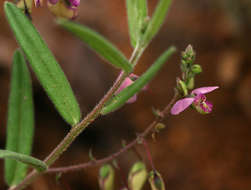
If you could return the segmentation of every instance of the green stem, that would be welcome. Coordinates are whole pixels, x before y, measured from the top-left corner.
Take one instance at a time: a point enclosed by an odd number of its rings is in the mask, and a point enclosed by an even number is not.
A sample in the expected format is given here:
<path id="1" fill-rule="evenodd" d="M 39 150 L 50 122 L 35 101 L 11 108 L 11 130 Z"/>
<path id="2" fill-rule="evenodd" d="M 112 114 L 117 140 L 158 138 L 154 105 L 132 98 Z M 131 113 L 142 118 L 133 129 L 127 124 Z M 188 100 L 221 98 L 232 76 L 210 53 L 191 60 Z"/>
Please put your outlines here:
<path id="1" fill-rule="evenodd" d="M 126 73 L 122 71 L 122 72 L 118 77 L 114 84 L 106 94 L 94 108 L 80 123 L 73 127 L 65 137 L 49 155 L 45 158 L 44 162 L 49 166 L 55 162 L 60 156 L 63 152 L 67 150 L 67 149 L 75 139 L 83 130 L 99 116 L 102 109 L 105 104 L 113 95 L 122 83 L 124 80 L 130 73 Z M 36 171 L 33 170 L 20 184 L 12 188 L 11 186 L 10 190 L 20 190 L 24 188 L 32 182 L 35 178 L 41 174 Z M 130 63 L 135 66 L 136 65 L 138 60 L 143 52 L 144 48 L 136 47 L 130 59 Z"/>

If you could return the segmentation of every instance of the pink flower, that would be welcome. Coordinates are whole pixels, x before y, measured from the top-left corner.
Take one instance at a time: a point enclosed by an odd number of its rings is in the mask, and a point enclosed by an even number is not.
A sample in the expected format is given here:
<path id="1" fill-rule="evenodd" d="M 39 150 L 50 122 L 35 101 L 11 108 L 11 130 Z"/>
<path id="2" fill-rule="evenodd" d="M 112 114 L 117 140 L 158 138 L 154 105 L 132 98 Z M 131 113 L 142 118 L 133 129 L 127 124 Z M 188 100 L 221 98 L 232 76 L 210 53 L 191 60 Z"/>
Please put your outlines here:
<path id="1" fill-rule="evenodd" d="M 179 100 L 175 103 L 171 109 L 171 114 L 173 115 L 177 115 L 183 111 L 187 108 L 192 104 L 198 112 L 205 114 L 211 112 L 213 107 L 212 103 L 206 100 L 206 96 L 203 94 L 206 94 L 215 90 L 219 88 L 218 86 L 213 86 L 211 87 L 203 87 L 195 89 L 191 92 L 191 96 L 193 97 L 182 98 L 184 99 Z"/>
<path id="2" fill-rule="evenodd" d="M 130 74 L 128 78 L 127 76 L 126 78 L 122 84 L 121 84 L 119 88 L 116 92 L 116 94 L 117 94 L 122 91 L 122 90 L 126 88 L 132 84 L 133 84 L 136 79 L 137 81 L 138 76 L 134 74 Z M 137 99 L 137 94 L 136 94 L 130 98 L 127 102 L 128 103 L 134 103 Z M 141 90 L 146 90 L 147 88 L 147 86 L 146 86 Z"/>
<path id="3" fill-rule="evenodd" d="M 76 7 L 78 7 L 80 3 L 80 0 L 69 0 L 69 1 L 71 4 L 71 6 Z"/>

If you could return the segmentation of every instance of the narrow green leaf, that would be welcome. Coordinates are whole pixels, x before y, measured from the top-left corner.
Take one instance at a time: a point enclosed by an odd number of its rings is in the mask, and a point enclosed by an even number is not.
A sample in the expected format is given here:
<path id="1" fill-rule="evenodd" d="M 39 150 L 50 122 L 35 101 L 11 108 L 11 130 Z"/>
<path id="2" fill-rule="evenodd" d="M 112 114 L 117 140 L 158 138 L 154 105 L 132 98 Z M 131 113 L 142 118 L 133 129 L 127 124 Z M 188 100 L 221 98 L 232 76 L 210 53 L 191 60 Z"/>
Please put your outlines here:
<path id="1" fill-rule="evenodd" d="M 102 109 L 101 114 L 103 114 L 104 115 L 116 110 L 117 109 L 124 105 L 130 98 L 141 90 L 157 73 L 162 67 L 169 57 L 176 51 L 175 47 L 171 47 L 166 51 L 165 51 L 149 69 L 139 78 L 131 85 L 124 89 L 112 99 L 110 103 Z"/>
<path id="2" fill-rule="evenodd" d="M 157 33 L 164 22 L 165 19 L 168 11 L 171 4 L 172 0 L 159 0 L 159 2 L 154 12 L 151 20 L 148 25 L 145 33 L 142 40 L 145 46 L 148 44 Z"/>
<path id="3" fill-rule="evenodd" d="M 4 7 L 5 12 L 9 23 L 19 44 L 21 47 L 38 79 L 59 112 L 62 116 L 69 124 L 73 125 L 77 124 L 80 120 L 81 116 L 80 109 L 71 88 L 69 83 L 64 74 L 62 70 L 44 41 L 42 39 L 39 34 L 30 21 L 15 5 L 9 2 L 5 2 Z"/>
<path id="4" fill-rule="evenodd" d="M 7 133 L 6 149 L 16 152 L 29 155 L 31 152 L 33 139 L 34 123 L 33 103 L 32 94 L 32 89 L 30 75 L 28 68 L 27 68 L 25 60 L 20 51 L 16 51 L 13 57 L 11 81 L 10 93 L 8 105 Z M 5 160 L 5 179 L 9 186 L 10 185 L 17 184 L 26 176 L 27 166 L 21 163 L 18 163 L 14 160 Z"/>
<path id="5" fill-rule="evenodd" d="M 131 43 L 134 48 L 138 42 L 139 43 L 144 25 L 145 21 L 146 23 L 147 13 L 148 15 L 147 1 L 145 0 L 126 0 L 127 11 L 128 23 L 129 30 Z"/>
<path id="6" fill-rule="evenodd" d="M 63 19 L 58 19 L 57 22 L 59 24 L 79 38 L 98 54 L 107 61 L 114 66 L 118 68 L 122 69 L 127 72 L 131 72 L 133 68 L 124 55 L 113 45 L 107 40 L 99 34 L 96 32 L 85 26 Z"/>
<path id="7" fill-rule="evenodd" d="M 40 172 L 45 171 L 47 169 L 47 165 L 42 161 L 31 156 L 27 156 L 27 155 L 14 152 L 8 150 L 4 150 L 0 149 L 0 158 L 5 159 L 13 159 L 13 160 L 21 162 L 25 164 L 29 165 L 34 168 Z"/>
<path id="8" fill-rule="evenodd" d="M 143 21 L 148 15 L 148 13 L 147 0 L 139 0 L 137 1 L 138 5 L 137 5 L 140 17 L 139 21 L 140 20 Z"/>
<path id="9" fill-rule="evenodd" d="M 135 47 L 137 42 L 138 37 L 138 33 L 137 16 L 138 18 L 137 12 L 136 1 L 134 0 L 126 0 L 127 11 L 128 23 L 130 38 L 132 46 Z"/>

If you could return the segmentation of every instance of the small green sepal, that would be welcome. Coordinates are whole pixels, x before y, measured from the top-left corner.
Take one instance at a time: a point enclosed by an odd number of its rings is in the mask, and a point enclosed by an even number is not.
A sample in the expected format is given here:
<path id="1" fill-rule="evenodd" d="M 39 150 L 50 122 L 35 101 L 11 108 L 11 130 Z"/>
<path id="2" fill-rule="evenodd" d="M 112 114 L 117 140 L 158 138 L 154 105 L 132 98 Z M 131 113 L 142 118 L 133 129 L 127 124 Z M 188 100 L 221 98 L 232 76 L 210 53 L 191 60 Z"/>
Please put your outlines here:
<path id="1" fill-rule="evenodd" d="M 177 79 L 177 86 L 180 91 L 181 91 L 183 96 L 187 96 L 188 94 L 188 90 L 186 85 L 185 82 L 179 79 Z"/>

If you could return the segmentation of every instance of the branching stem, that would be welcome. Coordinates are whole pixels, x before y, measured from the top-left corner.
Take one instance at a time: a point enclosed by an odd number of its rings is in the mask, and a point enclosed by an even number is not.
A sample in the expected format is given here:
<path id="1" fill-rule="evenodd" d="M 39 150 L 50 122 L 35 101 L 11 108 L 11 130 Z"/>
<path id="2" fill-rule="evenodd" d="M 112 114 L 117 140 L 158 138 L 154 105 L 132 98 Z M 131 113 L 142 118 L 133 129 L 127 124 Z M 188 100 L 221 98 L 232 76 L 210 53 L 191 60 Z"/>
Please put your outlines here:
<path id="1" fill-rule="evenodd" d="M 106 102 L 111 98 L 122 83 L 125 79 L 130 73 L 126 73 L 122 71 L 121 73 L 116 80 L 113 85 L 100 101 L 94 108 L 80 123 L 75 126 L 72 127 L 72 128 L 65 137 L 50 154 L 46 157 L 44 161 L 48 166 L 52 165 L 71 144 L 80 133 L 99 116 L 102 109 Z M 21 183 L 14 187 L 11 187 L 10 190 L 20 190 L 24 188 L 28 185 L 38 176 L 43 173 L 38 173 L 37 171 L 33 170 Z M 132 65 L 136 65 L 138 60 L 143 52 L 143 49 L 139 47 L 136 47 L 129 61 Z"/>
<path id="2" fill-rule="evenodd" d="M 163 110 L 164 111 L 160 112 L 162 116 L 160 117 L 156 117 L 156 118 L 142 133 L 138 135 L 136 139 L 135 139 L 131 142 L 122 148 L 118 151 L 102 159 L 96 160 L 92 160 L 88 162 L 71 166 L 54 168 L 51 168 L 46 171 L 46 173 L 62 173 L 71 172 L 84 169 L 91 167 L 97 166 L 98 165 L 102 165 L 108 162 L 113 160 L 121 155 L 126 152 L 133 147 L 140 141 L 148 135 L 154 128 L 158 123 L 164 120 L 164 119 L 168 114 L 174 102 L 176 102 L 178 98 L 178 94 L 176 91 L 172 99 L 169 103 Z"/>

